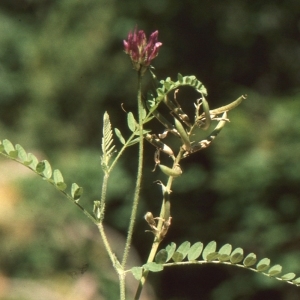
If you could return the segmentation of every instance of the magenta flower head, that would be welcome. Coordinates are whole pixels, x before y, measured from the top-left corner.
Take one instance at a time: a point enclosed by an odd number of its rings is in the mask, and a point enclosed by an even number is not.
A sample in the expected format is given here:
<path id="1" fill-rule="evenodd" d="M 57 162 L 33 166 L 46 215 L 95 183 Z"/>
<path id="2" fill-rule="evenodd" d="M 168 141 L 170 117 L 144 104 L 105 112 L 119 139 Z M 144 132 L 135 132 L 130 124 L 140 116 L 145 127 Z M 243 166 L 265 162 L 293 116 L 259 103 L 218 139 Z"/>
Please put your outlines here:
<path id="1" fill-rule="evenodd" d="M 128 35 L 128 40 L 123 41 L 125 53 L 129 55 L 133 64 L 133 68 L 138 71 L 143 75 L 149 66 L 151 62 L 158 54 L 159 47 L 163 44 L 160 42 L 158 42 L 158 31 L 153 32 L 150 36 L 148 42 L 144 30 L 137 31 L 137 26 L 132 34 L 131 30 Z"/>

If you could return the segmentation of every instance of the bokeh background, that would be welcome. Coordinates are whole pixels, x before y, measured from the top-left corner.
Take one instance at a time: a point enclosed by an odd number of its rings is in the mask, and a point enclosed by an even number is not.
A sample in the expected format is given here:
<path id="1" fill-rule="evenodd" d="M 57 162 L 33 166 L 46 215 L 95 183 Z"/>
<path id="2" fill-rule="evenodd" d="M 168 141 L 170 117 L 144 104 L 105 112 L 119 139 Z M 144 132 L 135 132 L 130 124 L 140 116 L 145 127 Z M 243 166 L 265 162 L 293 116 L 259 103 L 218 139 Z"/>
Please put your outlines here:
<path id="1" fill-rule="evenodd" d="M 102 120 L 104 111 L 108 111 L 113 125 L 121 130 L 124 136 L 129 136 L 125 114 L 121 108 L 122 102 L 126 111 L 135 111 L 136 87 L 136 75 L 127 56 L 123 52 L 122 41 L 136 25 L 148 33 L 159 30 L 159 39 L 163 44 L 159 55 L 153 62 L 158 79 L 176 78 L 178 72 L 184 75 L 195 75 L 208 89 L 208 100 L 212 108 L 231 102 L 242 94 L 247 94 L 249 99 L 229 114 L 231 121 L 210 147 L 189 157 L 181 163 L 185 174 L 175 181 L 171 197 L 173 222 L 170 231 L 162 244 L 216 240 L 219 246 L 226 243 L 243 248 L 246 254 L 254 251 L 260 258 L 267 257 L 283 266 L 284 272 L 300 272 L 300 2 L 296 0 L 276 1 L 248 0 L 232 1 L 126 0 L 0 0 L 0 125 L 1 139 L 7 138 L 43 159 L 49 160 L 52 166 L 61 170 L 67 183 L 77 182 L 85 191 L 81 204 L 91 211 L 94 201 L 100 198 L 102 173 L 100 164 Z M 0 165 L 0 300 L 52 299 L 118 299 L 116 277 L 108 262 L 96 229 L 80 212 L 50 186 L 20 166 L 1 158 Z M 300 297 L 300 289 L 239 268 L 209 265 L 200 267 L 172 268 L 149 277 L 150 286 L 143 299 L 186 300 L 206 299 L 211 300 L 294 300 Z M 133 192 L 137 147 L 131 147 L 126 153 L 111 177 L 106 212 L 107 229 L 117 255 L 122 247 L 127 228 Z M 161 200 L 160 187 L 152 183 L 157 179 L 166 180 L 159 172 L 152 173 L 154 148 L 146 143 L 145 171 L 141 202 L 134 238 L 135 253 L 131 266 L 145 261 L 152 242 L 152 237 L 143 218 L 146 210 L 158 214 Z M 185 107 L 193 107 L 194 95 L 186 90 Z M 148 126 L 156 132 L 161 132 L 161 126 L 154 123 Z M 145 78 L 145 89 L 153 87 L 150 78 Z M 163 164 L 171 163 L 169 158 L 162 157 Z M 135 281 L 128 283 L 134 289 L 136 285 Z M 117 148 L 122 147 L 115 137 Z"/>

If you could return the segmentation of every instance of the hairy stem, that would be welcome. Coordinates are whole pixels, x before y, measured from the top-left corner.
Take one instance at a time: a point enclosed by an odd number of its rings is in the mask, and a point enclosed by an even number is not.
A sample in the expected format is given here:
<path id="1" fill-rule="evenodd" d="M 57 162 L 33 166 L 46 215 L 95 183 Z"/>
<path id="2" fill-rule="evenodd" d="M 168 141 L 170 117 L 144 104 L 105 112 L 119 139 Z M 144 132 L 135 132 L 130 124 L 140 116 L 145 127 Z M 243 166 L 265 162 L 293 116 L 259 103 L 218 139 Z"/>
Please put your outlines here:
<path id="1" fill-rule="evenodd" d="M 161 242 L 162 241 L 155 237 L 148 258 L 147 263 L 152 262 L 153 262 L 159 246 Z M 139 284 L 134 300 L 139 300 L 140 298 L 141 293 L 146 281 L 149 271 L 145 270 Z M 162 205 L 161 208 L 159 221 L 157 227 L 157 228 L 159 232 L 162 228 L 164 220 L 165 212 L 165 198 L 163 197 Z M 177 164 L 179 164 L 180 161 L 184 152 L 184 151 L 181 147 L 180 150 L 174 162 L 173 167 Z M 173 181 L 173 177 L 171 175 L 168 179 L 167 183 L 166 188 L 167 191 L 171 191 L 171 189 Z"/>
<path id="2" fill-rule="evenodd" d="M 128 257 L 129 251 L 131 245 L 134 226 L 135 223 L 138 204 L 140 193 L 141 184 L 142 178 L 143 156 L 143 150 L 144 152 L 143 143 L 143 105 L 142 101 L 141 80 L 141 75 L 139 71 L 138 76 L 138 93 L 137 97 L 138 105 L 139 130 L 139 144 L 138 165 L 137 176 L 135 189 L 133 203 L 130 220 L 127 236 L 126 242 L 123 255 L 122 263 L 122 267 L 125 268 Z"/>

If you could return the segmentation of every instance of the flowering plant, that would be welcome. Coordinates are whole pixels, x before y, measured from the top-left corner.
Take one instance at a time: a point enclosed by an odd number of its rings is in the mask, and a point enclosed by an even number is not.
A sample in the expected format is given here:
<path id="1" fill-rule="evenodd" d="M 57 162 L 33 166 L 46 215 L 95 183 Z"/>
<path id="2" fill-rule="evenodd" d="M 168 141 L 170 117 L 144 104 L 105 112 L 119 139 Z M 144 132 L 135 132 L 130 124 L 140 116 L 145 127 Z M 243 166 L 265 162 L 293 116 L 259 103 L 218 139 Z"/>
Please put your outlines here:
<path id="1" fill-rule="evenodd" d="M 243 249 L 238 247 L 233 250 L 231 244 L 225 244 L 217 250 L 217 243 L 213 241 L 204 246 L 202 242 L 197 242 L 192 245 L 187 241 L 177 247 L 175 243 L 169 244 L 166 248 L 158 250 L 161 243 L 170 230 L 172 222 L 171 207 L 171 190 L 175 178 L 183 174 L 180 164 L 183 159 L 210 146 L 224 127 L 229 121 L 228 112 L 236 107 L 246 99 L 246 95 L 241 96 L 229 104 L 213 109 L 208 106 L 206 87 L 194 76 L 183 76 L 179 73 L 175 82 L 169 78 L 160 81 L 154 93 L 149 95 L 144 102 L 142 96 L 142 82 L 143 76 L 148 70 L 156 78 L 150 68 L 152 62 L 157 56 L 162 45 L 158 40 L 158 31 L 153 32 L 147 41 L 145 31 L 135 28 L 123 42 L 125 53 L 129 55 L 134 69 L 138 75 L 137 104 L 137 114 L 127 112 L 127 125 L 132 134 L 126 139 L 118 128 L 113 129 L 122 146 L 115 154 L 117 148 L 114 143 L 112 127 L 108 113 L 104 112 L 101 165 L 104 175 L 102 185 L 101 200 L 94 201 L 93 214 L 80 205 L 80 200 L 84 189 L 74 182 L 68 194 L 67 186 L 60 171 L 56 169 L 52 172 L 51 166 L 47 160 L 39 161 L 32 153 L 27 153 L 21 145 L 13 145 L 7 138 L 0 143 L 0 153 L 4 156 L 22 164 L 40 176 L 55 187 L 72 203 L 80 209 L 97 227 L 112 265 L 119 277 L 120 299 L 124 300 L 126 296 L 125 277 L 131 273 L 138 281 L 137 288 L 134 299 L 139 300 L 149 272 L 158 272 L 169 266 L 180 266 L 189 264 L 198 265 L 213 263 L 223 264 L 241 267 L 296 285 L 300 285 L 300 278 L 293 273 L 280 274 L 282 270 L 280 265 L 271 266 L 268 257 L 258 261 L 254 252 L 244 256 Z M 137 175 L 134 194 L 125 247 L 121 258 L 115 256 L 114 250 L 108 240 L 104 225 L 106 198 L 106 193 L 109 181 L 109 176 L 125 150 L 138 143 L 139 149 Z M 144 217 L 149 229 L 153 234 L 153 242 L 146 261 L 143 265 L 127 268 L 128 257 L 132 241 L 134 227 L 139 203 L 142 180 L 144 148 L 147 144 L 154 148 L 154 166 L 166 175 L 166 182 L 157 181 L 162 191 L 160 212 L 146 212 Z M 195 111 L 194 116 L 189 116 L 182 108 L 178 97 L 181 87 L 188 87 L 195 90 L 200 97 L 193 102 Z M 160 122 L 165 128 L 163 132 L 156 133 L 151 130 L 148 123 L 153 120 Z M 164 140 L 168 136 L 175 137 L 177 144 L 176 150 L 172 149 Z M 173 118 L 172 121 L 168 120 L 169 115 L 164 115 L 159 111 L 162 105 L 166 106 Z M 201 131 L 211 130 L 204 138 L 197 140 L 196 133 Z M 161 159 L 168 162 L 161 164 Z M 213 126 L 213 122 L 218 122 Z"/>

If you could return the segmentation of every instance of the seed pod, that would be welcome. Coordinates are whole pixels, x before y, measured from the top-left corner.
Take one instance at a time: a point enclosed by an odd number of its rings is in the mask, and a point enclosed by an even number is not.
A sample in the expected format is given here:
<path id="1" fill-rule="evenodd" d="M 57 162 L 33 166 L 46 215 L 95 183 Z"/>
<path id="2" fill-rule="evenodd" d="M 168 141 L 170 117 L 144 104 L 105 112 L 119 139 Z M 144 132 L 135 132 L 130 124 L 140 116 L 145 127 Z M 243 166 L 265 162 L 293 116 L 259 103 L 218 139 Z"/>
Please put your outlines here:
<path id="1" fill-rule="evenodd" d="M 186 152 L 187 150 L 188 152 L 191 147 L 190 141 L 188 136 L 185 130 L 180 121 L 175 118 L 174 117 L 175 125 L 175 126 L 179 133 L 183 143 L 184 143 L 185 148 Z"/>
<path id="2" fill-rule="evenodd" d="M 173 169 L 170 168 L 164 165 L 162 165 L 160 164 L 159 166 L 162 172 L 169 176 L 176 177 L 180 176 L 182 173 L 182 171 L 179 165 L 180 164 L 175 165 Z"/>
<path id="3" fill-rule="evenodd" d="M 202 129 L 207 130 L 209 127 L 211 123 L 211 119 L 210 114 L 209 107 L 208 103 L 204 97 L 202 97 L 202 105 L 204 113 L 205 119 L 203 126 L 202 124 L 201 127 Z"/>

